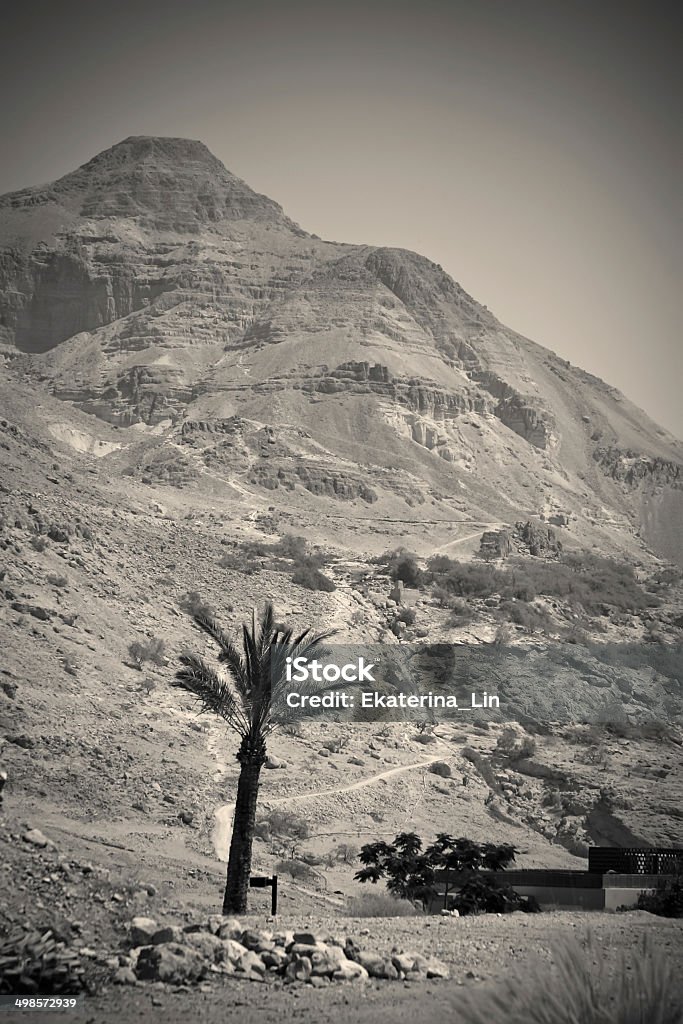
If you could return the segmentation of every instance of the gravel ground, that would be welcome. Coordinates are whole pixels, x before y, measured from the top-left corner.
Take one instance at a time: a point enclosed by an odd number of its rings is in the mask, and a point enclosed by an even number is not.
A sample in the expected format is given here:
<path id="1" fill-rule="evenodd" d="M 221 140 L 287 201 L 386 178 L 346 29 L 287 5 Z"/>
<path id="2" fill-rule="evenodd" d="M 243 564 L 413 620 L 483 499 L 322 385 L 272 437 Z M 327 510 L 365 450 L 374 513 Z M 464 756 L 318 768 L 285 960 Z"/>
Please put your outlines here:
<path id="1" fill-rule="evenodd" d="M 621 953 L 635 950 L 646 932 L 659 952 L 674 964 L 683 961 L 683 922 L 658 919 L 642 912 L 619 915 L 560 911 L 534 915 L 484 916 L 456 919 L 360 919 L 333 917 L 277 917 L 277 929 L 296 928 L 352 936 L 363 948 L 389 952 L 394 946 L 436 956 L 451 966 L 452 980 L 415 983 L 372 981 L 364 985 L 335 983 L 321 990 L 304 985 L 260 984 L 221 978 L 199 990 L 176 990 L 159 984 L 125 988 L 112 987 L 88 1000 L 72 1020 L 89 1024 L 120 1024 L 140 1020 L 170 1024 L 187 1024 L 194 1021 L 222 1024 L 228 1019 L 233 1024 L 277 1024 L 291 1020 L 327 1024 L 341 1020 L 363 1024 L 390 1024 L 413 1017 L 422 1024 L 468 1024 L 462 1007 L 464 991 L 482 999 L 502 984 L 510 971 L 521 977 L 541 962 L 541 978 L 548 972 L 548 984 L 552 983 L 552 948 L 561 936 L 583 937 L 590 932 L 610 970 L 618 971 Z M 45 1020 L 44 1014 L 16 1014 L 21 1021 Z M 263 919 L 243 918 L 244 924 L 264 927 Z"/>

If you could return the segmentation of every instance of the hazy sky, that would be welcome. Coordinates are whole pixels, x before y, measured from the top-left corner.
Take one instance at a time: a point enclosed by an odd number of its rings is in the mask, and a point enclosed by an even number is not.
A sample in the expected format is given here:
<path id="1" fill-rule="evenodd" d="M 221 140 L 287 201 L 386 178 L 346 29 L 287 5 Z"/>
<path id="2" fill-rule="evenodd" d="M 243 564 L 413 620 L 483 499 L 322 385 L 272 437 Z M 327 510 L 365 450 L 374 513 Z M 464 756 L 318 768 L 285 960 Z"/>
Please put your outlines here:
<path id="1" fill-rule="evenodd" d="M 128 135 L 149 134 L 200 138 L 235 173 L 282 204 L 291 217 L 322 238 L 411 248 L 439 263 L 505 323 L 621 388 L 663 425 L 683 437 L 680 292 L 683 282 L 681 195 L 681 15 L 674 23 L 671 3 L 496 0 L 340 3 L 125 0 L 118 2 L 35 0 L 29 4 L 3 4 L 0 192 L 52 180 Z"/>

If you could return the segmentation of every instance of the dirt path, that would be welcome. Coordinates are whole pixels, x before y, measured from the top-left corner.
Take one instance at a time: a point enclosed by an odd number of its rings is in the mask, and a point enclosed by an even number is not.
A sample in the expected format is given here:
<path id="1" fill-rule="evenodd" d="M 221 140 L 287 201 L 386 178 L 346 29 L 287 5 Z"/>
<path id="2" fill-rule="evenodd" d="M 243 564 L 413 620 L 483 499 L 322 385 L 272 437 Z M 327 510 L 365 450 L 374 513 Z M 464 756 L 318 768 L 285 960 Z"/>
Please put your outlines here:
<path id="1" fill-rule="evenodd" d="M 370 777 L 361 779 L 349 785 L 339 786 L 328 789 L 295 794 L 282 797 L 274 797 L 267 801 L 269 805 L 281 805 L 294 802 L 301 802 L 319 799 L 355 791 L 382 780 L 414 769 L 427 767 L 434 762 L 435 758 L 433 754 L 429 759 L 405 765 L 400 765 L 382 772 Z M 232 816 L 234 809 L 234 803 L 222 805 L 215 813 L 215 826 L 213 836 L 213 841 L 217 856 L 221 860 L 227 860 L 229 845 L 232 829 Z"/>
<path id="2" fill-rule="evenodd" d="M 448 542 L 434 549 L 434 553 L 443 552 L 450 548 L 466 542 L 479 536 L 487 530 L 492 530 L 501 527 L 502 524 L 498 523 L 488 523 L 483 525 L 483 529 L 480 529 L 475 532 Z"/>

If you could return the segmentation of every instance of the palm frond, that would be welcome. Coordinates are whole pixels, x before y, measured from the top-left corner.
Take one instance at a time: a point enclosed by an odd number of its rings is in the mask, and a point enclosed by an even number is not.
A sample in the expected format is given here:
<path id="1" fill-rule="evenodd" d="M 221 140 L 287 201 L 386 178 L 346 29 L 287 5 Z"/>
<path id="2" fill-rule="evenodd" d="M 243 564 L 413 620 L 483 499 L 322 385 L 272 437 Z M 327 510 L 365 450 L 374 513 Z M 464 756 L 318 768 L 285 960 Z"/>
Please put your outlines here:
<path id="1" fill-rule="evenodd" d="M 228 681 L 224 679 L 199 656 L 188 652 L 182 654 L 179 659 L 183 667 L 176 673 L 173 685 L 188 691 L 196 698 L 202 712 L 211 711 L 223 719 L 229 726 L 242 735 L 249 729 L 249 723 L 246 718 L 243 709 L 233 693 Z"/>
<path id="2" fill-rule="evenodd" d="M 218 624 L 214 618 L 199 613 L 193 616 L 195 623 L 217 643 L 220 649 L 219 656 L 219 661 L 225 664 L 234 679 L 237 690 L 246 703 L 249 699 L 249 682 L 244 661 L 242 656 L 228 635 Z"/>

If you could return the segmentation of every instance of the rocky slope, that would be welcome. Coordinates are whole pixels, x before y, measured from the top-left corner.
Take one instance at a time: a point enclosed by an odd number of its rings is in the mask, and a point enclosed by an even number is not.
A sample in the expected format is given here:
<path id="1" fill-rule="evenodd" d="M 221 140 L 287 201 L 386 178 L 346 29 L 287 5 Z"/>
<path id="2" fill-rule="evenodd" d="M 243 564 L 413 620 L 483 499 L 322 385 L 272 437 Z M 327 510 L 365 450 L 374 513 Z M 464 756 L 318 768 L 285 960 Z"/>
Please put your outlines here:
<path id="1" fill-rule="evenodd" d="M 340 515 L 356 518 L 372 502 L 387 519 L 411 520 L 415 506 L 429 502 L 435 520 L 509 523 L 524 514 L 568 516 L 569 530 L 602 548 L 634 554 L 643 540 L 670 559 L 681 559 L 681 445 L 613 389 L 506 328 L 428 258 L 402 250 L 324 242 L 290 222 L 279 206 L 232 175 L 201 143 L 180 139 L 130 138 L 53 184 L 0 197 L 0 340 L 6 357 L 27 380 L 40 381 L 51 393 L 110 424 L 159 434 L 185 474 L 211 472 L 223 482 L 280 506 L 304 499 L 325 514 L 335 504 Z"/>
<path id="2" fill-rule="evenodd" d="M 214 907 L 236 770 L 233 741 L 169 685 L 182 648 L 202 644 L 188 614 L 199 592 L 229 629 L 237 630 L 254 605 L 273 599 L 279 616 L 296 626 L 337 627 L 343 640 L 401 651 L 406 642 L 480 646 L 517 662 L 517 698 L 550 713 L 543 657 L 556 666 L 557 694 L 585 710 L 589 724 L 558 724 L 534 737 L 535 751 L 516 760 L 501 748 L 502 724 L 442 723 L 426 736 L 415 722 L 309 723 L 275 735 L 261 793 L 263 813 L 283 807 L 304 818 L 311 833 L 300 851 L 316 866 L 311 876 L 283 887 L 291 911 L 341 903 L 358 890 L 351 865 L 328 860 L 337 844 L 391 837 L 406 826 L 430 838 L 439 830 L 517 844 L 522 865 L 579 866 L 589 843 L 681 843 L 680 705 L 681 579 L 655 552 L 680 557 L 680 446 L 608 386 L 505 328 L 436 266 L 414 253 L 324 242 L 302 231 L 274 204 L 229 174 L 199 143 L 132 138 L 52 185 L 0 199 L 0 327 L 5 360 L 0 369 L 0 766 L 8 772 L 3 840 L 19 863 L 29 825 L 73 851 L 79 864 L 101 846 L 126 878 L 140 866 L 177 909 L 196 898 Z M 397 593 L 386 566 L 370 559 L 401 544 L 423 556 L 444 555 L 503 574 L 487 591 L 454 599 L 430 585 Z M 590 553 L 634 565 L 629 600 L 618 604 L 614 572 L 589 607 L 553 585 L 572 570 L 564 555 L 585 559 L 580 584 L 605 569 Z M 313 591 L 295 580 L 295 561 L 275 549 L 286 534 L 298 534 L 324 554 L 335 590 Z M 627 666 L 596 657 L 595 644 L 633 646 L 639 656 Z M 255 870 L 271 871 L 282 853 L 265 834 L 256 845 Z M 507 595 L 500 580 L 523 579 L 531 565 L 540 583 Z M 131 661 L 133 643 L 157 645 L 156 660 Z M 17 922 L 32 901 L 15 892 Z M 451 774 L 429 771 L 433 761 L 445 762 Z M 617 731 L 602 728 L 601 717 L 617 721 Z"/>

